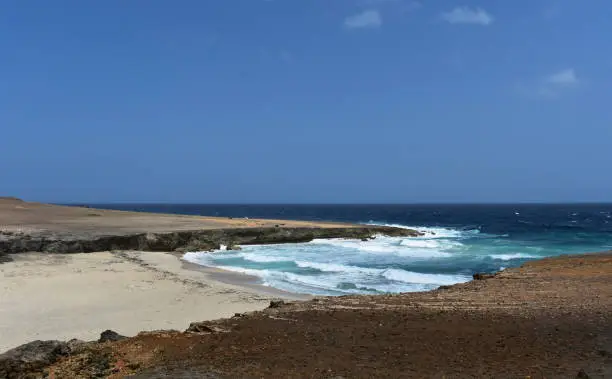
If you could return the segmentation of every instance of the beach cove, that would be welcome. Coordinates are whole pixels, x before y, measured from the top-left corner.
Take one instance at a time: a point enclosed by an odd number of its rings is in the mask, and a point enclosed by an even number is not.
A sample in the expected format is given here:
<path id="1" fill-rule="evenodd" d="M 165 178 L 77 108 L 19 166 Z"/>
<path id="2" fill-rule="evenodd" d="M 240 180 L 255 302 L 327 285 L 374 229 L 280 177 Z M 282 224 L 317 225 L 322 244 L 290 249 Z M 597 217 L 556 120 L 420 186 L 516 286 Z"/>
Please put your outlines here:
<path id="1" fill-rule="evenodd" d="M 80 207 L 66 207 L 6 200 L 2 204 L 2 244 L 5 263 L 1 264 L 0 351 L 23 345 L 0 356 L 0 377 L 48 376 L 77 378 L 102 377 L 199 377 L 224 378 L 251 377 L 462 377 L 466 376 L 523 377 L 573 377 L 588 373 L 589 377 L 605 377 L 612 374 L 612 259 L 610 253 L 587 254 L 534 260 L 501 272 L 473 276 L 478 279 L 423 292 L 314 298 L 263 286 L 257 278 L 193 264 L 180 259 L 186 251 L 217 250 L 223 245 L 291 243 L 306 244 L 331 237 L 367 244 L 373 236 L 386 234 L 391 238 L 424 238 L 422 233 L 410 229 L 326 222 L 247 219 L 136 213 Z M 107 328 L 119 334 L 117 338 L 97 340 Z"/>

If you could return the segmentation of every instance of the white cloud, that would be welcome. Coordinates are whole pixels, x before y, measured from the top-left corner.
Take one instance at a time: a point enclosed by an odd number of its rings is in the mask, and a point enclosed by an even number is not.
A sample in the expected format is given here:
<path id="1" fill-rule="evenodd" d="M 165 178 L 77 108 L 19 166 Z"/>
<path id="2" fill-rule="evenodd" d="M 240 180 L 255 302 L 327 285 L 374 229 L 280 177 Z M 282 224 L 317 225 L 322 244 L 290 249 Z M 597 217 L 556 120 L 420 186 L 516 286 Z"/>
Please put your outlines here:
<path id="1" fill-rule="evenodd" d="M 573 68 L 568 68 L 545 76 L 536 81 L 531 84 L 521 85 L 517 87 L 521 94 L 531 97 L 552 99 L 557 98 L 563 94 L 575 89 L 582 83 Z"/>
<path id="2" fill-rule="evenodd" d="M 573 68 L 563 70 L 559 71 L 548 76 L 545 81 L 550 85 L 567 87 L 568 86 L 574 86 L 579 84 L 580 82 Z"/>
<path id="3" fill-rule="evenodd" d="M 473 9 L 465 6 L 461 7 L 457 7 L 451 11 L 442 14 L 441 17 L 446 21 L 452 24 L 471 24 L 487 26 L 494 22 L 494 18 L 487 12 L 481 8 L 477 8 Z"/>
<path id="4" fill-rule="evenodd" d="M 374 28 L 382 26 L 382 18 L 379 11 L 375 10 L 366 10 L 362 12 L 348 17 L 344 20 L 344 26 L 349 29 L 362 28 Z"/>

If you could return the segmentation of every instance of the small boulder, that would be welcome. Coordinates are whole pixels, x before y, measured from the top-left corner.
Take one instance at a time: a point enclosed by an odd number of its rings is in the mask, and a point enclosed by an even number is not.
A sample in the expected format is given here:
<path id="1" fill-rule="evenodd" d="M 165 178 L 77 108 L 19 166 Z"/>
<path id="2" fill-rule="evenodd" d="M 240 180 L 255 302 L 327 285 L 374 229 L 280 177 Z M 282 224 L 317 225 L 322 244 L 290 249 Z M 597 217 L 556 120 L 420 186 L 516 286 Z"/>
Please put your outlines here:
<path id="1" fill-rule="evenodd" d="M 243 249 L 238 245 L 232 242 L 233 243 L 229 243 L 226 248 L 227 251 L 238 251 Z"/>
<path id="2" fill-rule="evenodd" d="M 370 240 L 367 238 L 361 238 L 361 241 L 363 242 L 367 242 Z"/>
<path id="3" fill-rule="evenodd" d="M 217 326 L 210 324 L 206 322 L 192 322 L 189 326 L 185 331 L 185 332 L 192 333 L 218 333 L 225 332 L 227 331 Z"/>
<path id="4" fill-rule="evenodd" d="M 582 368 L 578 373 L 576 377 L 576 379 L 589 379 L 590 377 Z"/>
<path id="5" fill-rule="evenodd" d="M 494 274 L 482 273 L 477 273 L 473 274 L 473 279 L 476 280 L 484 280 L 489 279 L 495 277 L 495 275 Z"/>
<path id="6" fill-rule="evenodd" d="M 44 341 L 38 340 L 19 346 L 0 355 L 0 377 L 5 378 L 11 378 L 26 377 L 26 373 L 31 372 L 50 365 L 54 363 L 61 357 L 69 355 L 72 349 L 69 343 L 54 340 Z"/>
<path id="7" fill-rule="evenodd" d="M 285 304 L 286 303 L 282 300 L 278 300 L 274 301 L 275 300 L 271 301 L 269 307 L 267 308 L 280 308 L 284 306 Z"/>
<path id="8" fill-rule="evenodd" d="M 102 332 L 98 341 L 100 343 L 109 342 L 113 342 L 121 340 L 128 338 L 126 337 L 121 335 L 111 330 L 107 330 L 103 332 Z"/>

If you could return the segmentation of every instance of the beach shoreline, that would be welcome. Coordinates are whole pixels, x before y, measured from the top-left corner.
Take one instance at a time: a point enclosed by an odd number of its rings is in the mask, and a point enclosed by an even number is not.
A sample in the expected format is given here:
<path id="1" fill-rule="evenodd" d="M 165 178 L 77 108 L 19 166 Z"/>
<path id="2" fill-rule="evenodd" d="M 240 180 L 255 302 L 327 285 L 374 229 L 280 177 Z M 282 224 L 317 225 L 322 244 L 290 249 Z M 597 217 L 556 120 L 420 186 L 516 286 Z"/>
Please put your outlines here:
<path id="1" fill-rule="evenodd" d="M 35 339 L 72 339 L 95 340 L 104 329 L 112 328 L 126 335 L 133 335 L 142 330 L 167 329 L 183 329 L 192 321 L 216 319 L 265 308 L 273 300 L 307 300 L 313 296 L 293 293 L 262 285 L 256 277 L 190 263 L 180 258 L 187 251 L 212 251 L 224 244 L 255 244 L 304 242 L 319 238 L 366 238 L 381 232 L 396 235 L 419 235 L 416 231 L 389 227 L 327 222 L 245 219 L 120 211 L 27 202 L 14 198 L 0 198 L 0 283 L 0 352 Z"/>
<path id="2" fill-rule="evenodd" d="M 184 329 L 193 321 L 218 319 L 240 313 L 264 309 L 273 300 L 301 300 L 311 297 L 286 292 L 258 284 L 256 279 L 245 275 L 197 265 L 183 260 L 177 254 L 157 252 L 114 251 L 63 255 L 57 254 L 25 253 L 12 255 L 13 261 L 0 265 L 0 304 L 0 352 L 33 340 L 65 339 L 96 340 L 103 330 L 112 329 L 124 335 L 132 336 L 143 330 Z"/>
<path id="3" fill-rule="evenodd" d="M 199 377 L 222 378 L 247 377 L 533 377 L 573 377 L 584 370 L 594 377 L 612 376 L 612 252 L 540 259 L 493 274 L 477 275 L 474 280 L 429 291 L 396 294 L 307 297 L 262 285 L 255 277 L 191 263 L 181 259 L 185 251 L 213 251 L 222 245 L 308 242 L 318 238 L 356 238 L 365 243 L 376 233 L 405 237 L 423 236 L 415 230 L 343 224 L 243 220 L 120 212 L 0 200 L 0 256 L 12 261 L 0 264 L 0 377 L 32 377 L 45 376 L 77 378 L 102 377 Z M 95 342 L 107 328 L 127 337 L 113 341 Z"/>
<path id="4" fill-rule="evenodd" d="M 199 377 L 222 378 L 247 377 L 423 377 L 607 377 L 612 374 L 612 251 L 542 259 L 468 282 L 431 291 L 390 295 L 364 295 L 333 297 L 318 297 L 308 301 L 289 301 L 264 304 L 269 298 L 257 298 L 253 310 L 209 321 L 197 316 L 187 329 L 140 332 L 130 338 L 102 343 L 48 342 L 48 346 L 61 346 L 66 352 L 59 355 L 39 343 L 29 344 L 0 356 L 0 373 L 4 366 L 12 373 L 54 373 L 57 377 L 88 378 L 95 374 L 114 378 L 135 377 Z M 203 274 L 198 268 L 188 267 L 179 279 L 188 281 Z M 47 358 L 34 364 L 19 365 L 33 351 Z M 153 253 L 154 258 L 141 263 L 155 266 L 169 254 Z M 168 268 L 183 265 L 174 256 Z M 132 252 L 121 252 L 137 258 Z M 95 362 L 105 362 L 102 367 Z"/>

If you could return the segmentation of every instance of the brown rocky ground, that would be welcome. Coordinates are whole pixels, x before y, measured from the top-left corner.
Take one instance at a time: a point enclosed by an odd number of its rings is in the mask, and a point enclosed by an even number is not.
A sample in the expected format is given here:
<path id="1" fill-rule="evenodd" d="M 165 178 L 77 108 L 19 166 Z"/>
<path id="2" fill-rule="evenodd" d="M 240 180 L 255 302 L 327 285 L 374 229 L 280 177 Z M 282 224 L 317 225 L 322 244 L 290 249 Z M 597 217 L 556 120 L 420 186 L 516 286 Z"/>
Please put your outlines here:
<path id="1" fill-rule="evenodd" d="M 116 234 L 151 233 L 211 229 L 247 228 L 260 227 L 274 227 L 278 225 L 286 227 L 321 227 L 330 228 L 345 227 L 350 224 L 334 223 L 308 222 L 280 220 L 234 219 L 218 217 L 211 217 L 146 213 L 96 209 L 74 206 L 63 206 L 41 203 L 27 202 L 13 198 L 0 198 L 0 231 L 29 234 L 44 233 L 51 233 L 55 235 L 86 236 L 92 237 L 101 235 Z"/>
<path id="2" fill-rule="evenodd" d="M 111 342 L 69 345 L 64 343 L 48 349 L 41 359 L 17 351 L 0 356 L 0 370 L 12 367 L 12 377 L 87 378 L 93 377 L 178 378 L 416 378 L 424 377 L 441 378 L 489 377 L 494 378 L 593 378 L 612 377 L 612 253 L 554 258 L 528 263 L 520 268 L 507 270 L 492 277 L 429 292 L 384 296 L 348 296 L 285 304 L 276 304 L 265 310 L 214 322 L 194 323 L 187 332 L 167 331 L 144 333 L 132 338 Z"/>

